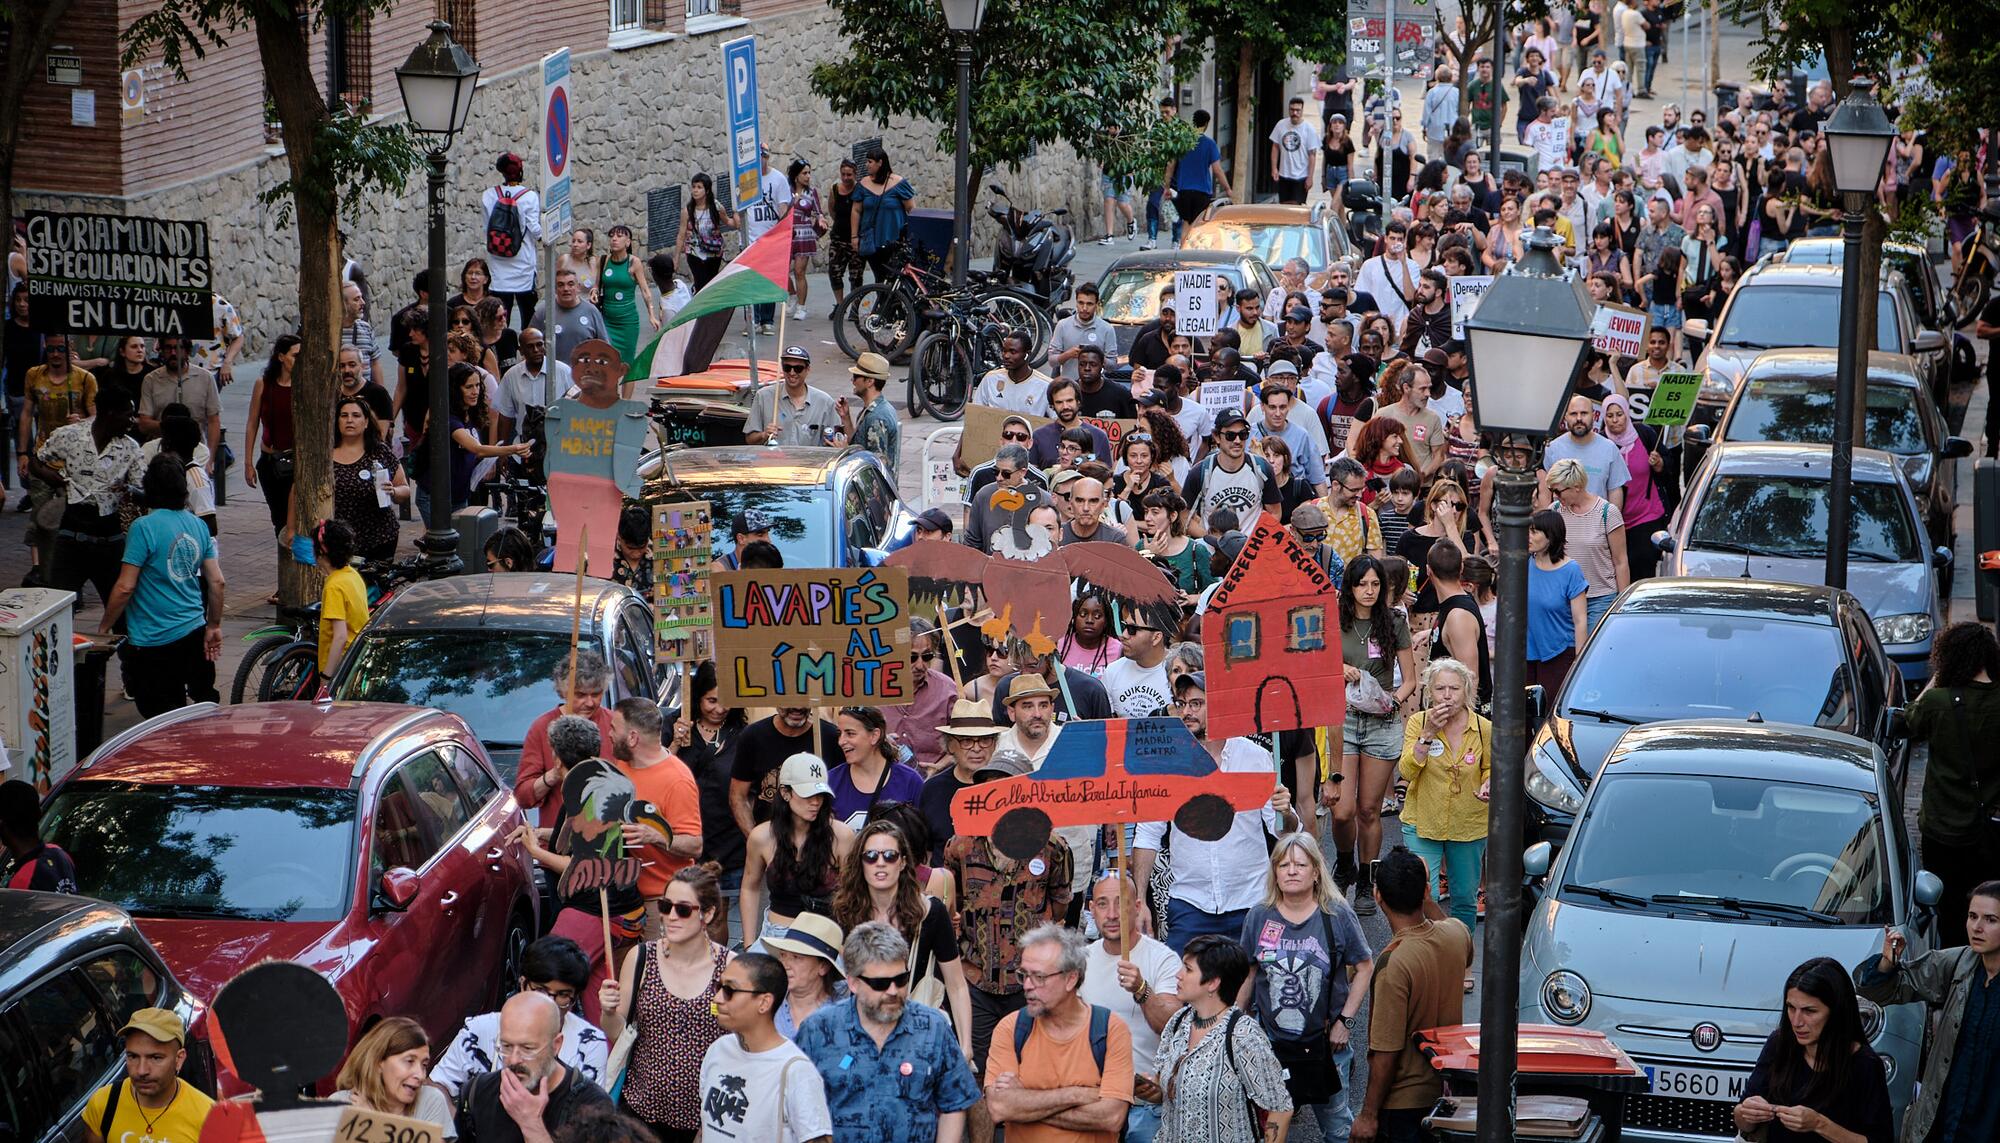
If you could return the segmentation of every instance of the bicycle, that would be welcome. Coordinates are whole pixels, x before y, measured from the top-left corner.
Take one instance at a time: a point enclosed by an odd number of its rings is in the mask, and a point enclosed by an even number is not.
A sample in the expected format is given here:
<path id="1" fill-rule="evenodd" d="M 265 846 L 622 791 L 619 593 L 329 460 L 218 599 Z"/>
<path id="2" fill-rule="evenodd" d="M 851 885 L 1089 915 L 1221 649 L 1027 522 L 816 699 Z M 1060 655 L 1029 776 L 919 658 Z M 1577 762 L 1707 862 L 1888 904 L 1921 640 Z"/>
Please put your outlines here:
<path id="1" fill-rule="evenodd" d="M 952 298 L 940 309 L 927 313 L 927 326 L 912 350 L 908 383 L 908 407 L 913 418 L 928 412 L 947 422 L 962 418 L 965 405 L 981 376 L 1000 365 L 1000 340 L 1010 329 L 996 319 L 990 302 Z"/>
<path id="2" fill-rule="evenodd" d="M 258 679 L 253 701 L 310 700 L 316 696 L 320 680 L 318 669 L 318 626 L 321 610 L 319 603 L 280 611 L 286 622 L 262 628 L 243 637 L 254 644 L 238 667 L 232 682 L 230 703 L 241 704 L 253 676 Z M 420 555 L 393 562 L 364 562 L 359 569 L 369 588 L 369 603 L 371 610 L 405 584 L 430 577 L 429 561 Z"/>
<path id="3" fill-rule="evenodd" d="M 858 358 L 857 343 L 894 360 L 906 357 L 923 331 L 926 316 L 962 293 L 950 288 L 948 280 L 907 263 L 891 281 L 870 284 L 849 294 L 835 313 L 834 331 L 837 344 L 850 358 Z M 1013 327 L 1033 330 L 1030 364 L 1039 365 L 1045 358 L 1054 323 L 1039 298 L 990 277 L 985 272 L 974 272 L 962 294 L 993 305 L 996 318 Z"/>

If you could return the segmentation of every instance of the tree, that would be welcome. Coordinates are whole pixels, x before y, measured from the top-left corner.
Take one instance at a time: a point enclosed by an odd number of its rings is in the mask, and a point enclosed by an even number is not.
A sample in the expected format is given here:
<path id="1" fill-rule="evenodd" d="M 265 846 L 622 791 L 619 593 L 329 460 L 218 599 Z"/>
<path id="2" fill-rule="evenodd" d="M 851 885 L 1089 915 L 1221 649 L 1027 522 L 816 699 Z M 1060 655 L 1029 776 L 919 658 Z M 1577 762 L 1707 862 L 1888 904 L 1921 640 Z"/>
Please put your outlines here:
<path id="1" fill-rule="evenodd" d="M 1254 183 L 1253 146 L 1262 139 L 1253 99 L 1256 72 L 1260 65 L 1287 66 L 1292 58 L 1334 64 L 1346 58 L 1347 3 L 1298 4 L 1283 0 L 1187 0 L 1187 15 L 1192 27 L 1191 40 L 1211 39 L 1219 59 L 1236 58 L 1236 88 L 1233 167 L 1235 184 L 1246 199 Z"/>
<path id="2" fill-rule="evenodd" d="M 1002 3 L 989 6 L 974 43 L 971 106 L 972 138 L 970 180 L 976 191 L 983 168 L 1018 165 L 1042 146 L 1065 142 L 1115 177 L 1159 169 L 1194 143 L 1186 124 L 1161 121 L 1157 111 L 1159 60 L 1181 28 L 1181 7 L 1173 0 L 1108 0 L 1093 4 Z M 869 116 L 885 128 L 894 115 L 938 123 L 937 150 L 954 152 L 957 90 L 952 38 L 936 0 L 832 0 L 848 47 L 845 57 L 814 66 L 811 87 L 839 113 Z"/>
<path id="3" fill-rule="evenodd" d="M 265 202 L 277 204 L 280 224 L 295 222 L 299 246 L 298 300 L 304 348 L 292 377 L 296 443 L 293 503 L 298 529 L 307 533 L 332 512 L 331 411 L 337 388 L 334 366 L 341 326 L 339 224 L 342 202 L 373 190 L 387 195 L 401 192 L 423 159 L 403 125 L 369 124 L 367 107 L 355 108 L 325 98 L 314 86 L 309 37 L 319 26 L 356 22 L 391 7 L 391 0 L 166 0 L 123 31 L 123 66 L 130 67 L 156 50 L 174 74 L 184 79 L 186 57 L 203 58 L 208 48 L 226 46 L 226 37 L 248 28 L 254 33 L 268 90 L 279 120 L 289 177 L 264 195 Z M 299 606 L 317 593 L 318 572 L 291 559 L 281 559 L 280 590 L 284 605 Z"/>
<path id="4" fill-rule="evenodd" d="M 74 0 L 0 0 L 0 28 L 6 36 L 5 68 L 0 73 L 0 227 L 11 236 L 14 213 L 13 174 L 20 129 L 23 118 L 23 99 L 31 78 L 41 73 L 41 64 Z"/>

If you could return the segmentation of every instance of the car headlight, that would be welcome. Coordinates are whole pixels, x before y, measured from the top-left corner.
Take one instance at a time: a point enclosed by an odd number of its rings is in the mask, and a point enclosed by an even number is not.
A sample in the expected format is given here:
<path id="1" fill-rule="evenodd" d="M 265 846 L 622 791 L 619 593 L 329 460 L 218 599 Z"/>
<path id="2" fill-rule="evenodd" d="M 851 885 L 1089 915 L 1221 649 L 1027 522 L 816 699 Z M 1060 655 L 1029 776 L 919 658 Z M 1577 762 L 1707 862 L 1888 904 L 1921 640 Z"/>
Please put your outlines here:
<path id="1" fill-rule="evenodd" d="M 1551 764 L 1539 750 L 1530 753 L 1532 763 L 1527 770 L 1525 785 L 1529 796 L 1542 805 L 1566 814 L 1574 815 L 1580 812 L 1582 804 L 1581 797 L 1568 782 L 1550 771 Z"/>
<path id="2" fill-rule="evenodd" d="M 1704 375 L 1698 393 L 1698 400 L 1725 403 L 1733 396 L 1736 378 L 1712 366 Z"/>
<path id="3" fill-rule="evenodd" d="M 1858 998 L 1864 1039 L 1873 1042 L 1883 1029 L 1885 1020 L 1883 1009 L 1877 1004 L 1864 998 Z"/>
<path id="4" fill-rule="evenodd" d="M 1917 454 L 1902 458 L 1901 466 L 1908 481 L 1914 489 L 1922 489 L 1930 478 L 1932 459 L 1929 454 Z"/>
<path id="5" fill-rule="evenodd" d="M 1587 984 L 1580 975 L 1568 970 L 1557 970 L 1546 977 L 1541 990 L 1542 1007 L 1551 1017 L 1561 1023 L 1573 1025 L 1582 1022 L 1591 1008 L 1592 994 Z"/>
<path id="6" fill-rule="evenodd" d="M 1880 640 L 1886 644 L 1905 644 L 1923 641 L 1932 635 L 1933 628 L 1931 616 L 1926 613 L 1909 613 L 1875 618 L 1873 622 Z"/>

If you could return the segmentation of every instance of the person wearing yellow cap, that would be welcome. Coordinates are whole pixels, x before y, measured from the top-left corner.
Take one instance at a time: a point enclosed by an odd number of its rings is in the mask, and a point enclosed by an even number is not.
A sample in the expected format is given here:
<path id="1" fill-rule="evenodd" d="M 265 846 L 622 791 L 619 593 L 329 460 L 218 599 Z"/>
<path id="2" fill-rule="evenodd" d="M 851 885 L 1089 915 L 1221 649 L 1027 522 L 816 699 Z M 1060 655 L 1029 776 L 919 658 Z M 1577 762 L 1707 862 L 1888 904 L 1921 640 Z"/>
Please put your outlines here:
<path id="1" fill-rule="evenodd" d="M 92 1093 L 81 1116 L 90 1143 L 144 1138 L 156 1143 L 196 1143 L 213 1100 L 178 1077 L 187 1057 L 185 1024 L 177 1014 L 164 1008 L 141 1008 L 119 1030 L 124 1043 L 125 1077 Z"/>

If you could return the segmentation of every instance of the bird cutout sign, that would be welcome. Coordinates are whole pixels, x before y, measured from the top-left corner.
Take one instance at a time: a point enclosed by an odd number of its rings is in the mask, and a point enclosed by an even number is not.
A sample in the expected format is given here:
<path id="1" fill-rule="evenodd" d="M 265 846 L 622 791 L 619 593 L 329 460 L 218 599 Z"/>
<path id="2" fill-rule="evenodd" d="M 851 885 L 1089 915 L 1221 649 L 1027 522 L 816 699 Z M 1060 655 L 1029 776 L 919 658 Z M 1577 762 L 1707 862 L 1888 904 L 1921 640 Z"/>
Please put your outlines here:
<path id="1" fill-rule="evenodd" d="M 1236 813 L 1259 808 L 1270 800 L 1276 779 L 1273 771 L 1224 772 L 1179 719 L 1159 717 L 1071 722 L 1064 727 L 1038 771 L 962 788 L 952 800 L 952 825 L 957 835 L 989 837 L 1003 855 L 1025 861 L 1038 854 L 1056 828 L 1170 820 L 1185 835 L 1204 841 L 1219 841 L 1231 828 Z"/>
<path id="2" fill-rule="evenodd" d="M 1202 627 L 1210 735 L 1244 736 L 1341 724 L 1345 711 L 1342 656 L 1338 632 L 1338 591 L 1330 577 L 1274 516 L 1261 515 L 1246 544 L 1209 600 Z"/>
<path id="3" fill-rule="evenodd" d="M 1129 547 L 1101 541 L 1070 544 L 1029 561 L 987 555 L 961 544 L 936 542 L 911 544 L 889 555 L 885 564 L 906 569 L 913 582 L 913 593 L 942 597 L 964 587 L 979 587 L 991 616 L 980 625 L 983 633 L 992 638 L 1017 637 L 1038 654 L 1052 654 L 1069 620 L 1071 578 L 1081 579 L 1116 599 L 1138 607 L 1178 606 L 1178 591 L 1162 569 Z"/>
<path id="4" fill-rule="evenodd" d="M 627 853 L 622 827 L 627 824 L 646 824 L 671 839 L 673 831 L 662 812 L 652 802 L 639 798 L 631 779 L 608 760 L 594 757 L 571 768 L 563 784 L 564 815 L 556 848 L 571 859 L 559 879 L 557 893 L 564 900 L 605 889 L 611 896 L 611 907 L 621 914 L 629 904 L 619 899 L 636 893 L 641 860 Z"/>

